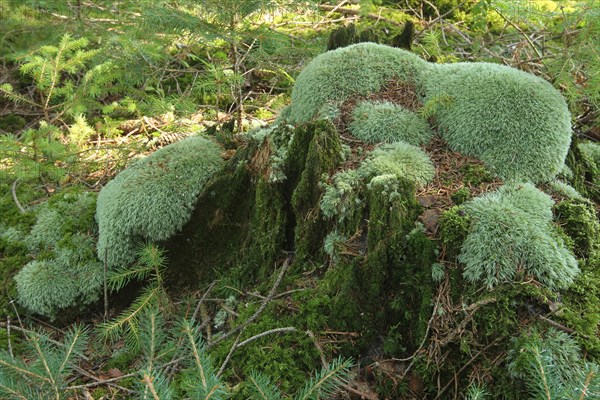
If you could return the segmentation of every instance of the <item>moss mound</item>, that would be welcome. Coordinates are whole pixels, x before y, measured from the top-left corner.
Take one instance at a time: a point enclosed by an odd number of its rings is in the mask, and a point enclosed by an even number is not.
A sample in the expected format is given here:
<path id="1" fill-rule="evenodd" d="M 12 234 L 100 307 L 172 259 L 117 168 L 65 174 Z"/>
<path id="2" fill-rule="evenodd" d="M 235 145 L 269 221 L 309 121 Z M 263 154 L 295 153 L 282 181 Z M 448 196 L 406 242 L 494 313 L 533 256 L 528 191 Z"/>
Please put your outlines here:
<path id="1" fill-rule="evenodd" d="M 414 145 L 426 144 L 430 139 L 432 135 L 431 129 L 426 121 L 414 113 L 400 106 L 388 101 L 381 102 L 363 101 L 356 105 L 352 112 L 353 119 L 348 128 L 352 135 L 365 142 L 372 143 L 393 142 L 402 141 Z"/>
<path id="2" fill-rule="evenodd" d="M 550 181 L 562 170 L 571 140 L 570 114 L 566 103 L 558 91 L 541 78 L 509 67 L 486 63 L 430 64 L 406 51 L 372 43 L 362 43 L 331 51 L 316 57 L 299 75 L 292 93 L 292 104 L 281 119 L 294 124 L 303 123 L 318 117 L 333 118 L 340 117 L 342 103 L 351 98 L 367 97 L 381 90 L 384 85 L 391 80 L 410 84 L 415 93 L 424 101 L 423 113 L 433 118 L 438 132 L 454 150 L 480 159 L 499 177 L 506 180 L 541 182 Z M 401 112 L 389 103 L 359 102 L 353 110 L 354 121 L 349 124 L 349 130 L 360 139 L 370 142 L 401 140 L 414 144 L 427 142 L 428 130 L 417 116 Z"/>
<path id="3" fill-rule="evenodd" d="M 142 240 L 158 241 L 167 239 L 180 230 L 189 219 L 194 209 L 198 195 L 208 180 L 217 172 L 223 168 L 224 162 L 220 156 L 221 151 L 218 145 L 207 139 L 200 137 L 192 137 L 161 149 L 149 156 L 136 162 L 106 185 L 99 194 L 96 217 L 99 226 L 98 257 L 106 262 L 110 268 L 126 265 L 134 261 L 136 244 Z"/>
<path id="4" fill-rule="evenodd" d="M 454 149 L 467 155 L 478 157 L 490 167 L 500 178 L 540 182 L 549 181 L 561 171 L 571 140 L 570 114 L 566 103 L 560 93 L 547 82 L 533 75 L 504 66 L 486 63 L 457 63 L 445 65 L 430 65 L 423 80 L 427 99 L 434 99 L 444 95 L 447 99 L 441 106 L 436 107 L 435 118 L 440 133 Z"/>
<path id="5" fill-rule="evenodd" d="M 418 83 L 421 72 L 426 67 L 426 62 L 410 52 L 372 43 L 361 43 L 331 51 L 317 57 L 306 66 L 298 77 L 292 93 L 292 103 L 286 115 L 288 121 L 295 124 L 305 123 L 319 116 L 325 115 L 335 109 L 344 101 L 352 96 L 365 95 L 379 91 L 387 81 L 394 79 L 405 82 Z"/>
<path id="6" fill-rule="evenodd" d="M 31 312 L 54 319 L 69 308 L 79 312 L 86 306 L 98 300 L 103 280 L 103 270 L 101 262 L 96 258 L 94 232 L 96 228 L 93 217 L 96 205 L 96 197 L 90 193 L 74 194 L 57 195 L 42 206 L 37 214 L 37 220 L 30 233 L 24 239 L 31 254 L 35 255 L 36 259 L 26 264 L 15 277 L 19 303 Z"/>
<path id="7" fill-rule="evenodd" d="M 565 245 L 561 237 L 552 228 L 552 208 L 553 202 L 551 198 L 530 184 L 522 185 L 507 185 L 496 191 L 477 198 L 465 204 L 465 209 L 473 221 L 471 229 L 462 246 L 459 259 L 465 266 L 463 276 L 470 282 L 481 282 L 491 288 L 501 283 L 514 280 L 520 269 L 522 273 L 533 275 L 539 282 L 550 288 L 566 288 L 573 282 L 579 270 L 575 258 Z"/>

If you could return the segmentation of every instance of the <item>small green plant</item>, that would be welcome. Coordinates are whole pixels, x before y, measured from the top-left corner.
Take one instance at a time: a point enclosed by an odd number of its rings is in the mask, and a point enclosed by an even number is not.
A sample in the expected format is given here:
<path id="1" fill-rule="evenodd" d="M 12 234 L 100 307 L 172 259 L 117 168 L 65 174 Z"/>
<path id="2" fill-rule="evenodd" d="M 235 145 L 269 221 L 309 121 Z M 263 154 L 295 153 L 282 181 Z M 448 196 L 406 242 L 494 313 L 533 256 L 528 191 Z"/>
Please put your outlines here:
<path id="1" fill-rule="evenodd" d="M 140 371 L 140 379 L 137 392 L 154 399 L 150 394 L 161 394 L 158 398 L 167 398 L 175 393 L 175 380 L 171 380 L 164 372 L 169 360 L 180 356 L 182 368 L 177 384 L 187 398 L 208 399 L 225 399 L 231 396 L 231 390 L 221 376 L 221 372 L 215 368 L 202 336 L 202 330 L 194 321 L 184 320 L 173 330 L 176 334 L 166 332 L 164 321 L 160 313 L 155 309 L 148 309 L 143 315 L 140 334 L 142 354 L 144 364 Z M 272 384 L 267 376 L 253 371 L 242 385 L 248 388 L 252 399 L 261 400 L 278 400 L 282 399 L 299 400 L 314 400 L 330 398 L 344 385 L 348 383 L 351 376 L 350 369 L 353 361 L 337 359 L 324 367 L 306 382 L 304 386 L 293 396 L 284 396 L 278 388 Z"/>
<path id="2" fill-rule="evenodd" d="M 98 203 L 96 216 L 99 227 L 98 256 L 112 269 L 126 266 L 135 260 L 137 244 L 141 241 L 158 241 L 167 239 L 183 227 L 192 214 L 198 196 L 209 179 L 224 166 L 219 146 L 207 139 L 200 137 L 191 137 L 160 149 L 151 155 L 135 162 L 104 187 L 98 197 Z"/>
<path id="3" fill-rule="evenodd" d="M 379 143 L 383 142 L 388 143 L 402 141 L 414 145 L 420 145 L 428 142 L 433 134 L 427 122 L 416 114 L 400 106 L 390 102 L 384 102 L 362 101 L 356 106 L 352 112 L 352 120 L 348 126 L 349 131 L 358 139 L 371 143 Z"/>
<path id="4" fill-rule="evenodd" d="M 293 396 L 283 396 L 277 387 L 265 376 L 259 373 L 252 374 L 249 379 L 250 389 L 255 399 L 266 400 L 277 400 L 281 399 L 300 400 L 310 400 L 327 399 L 331 398 L 339 391 L 340 387 L 348 383 L 351 376 L 350 371 L 352 364 L 351 360 L 345 360 L 338 358 L 318 372 Z"/>
<path id="5" fill-rule="evenodd" d="M 465 187 L 462 187 L 456 191 L 451 195 L 451 199 L 455 205 L 460 205 L 462 204 L 471 198 L 471 194 L 469 189 Z"/>
<path id="6" fill-rule="evenodd" d="M 0 135 L 0 178 L 30 184 L 41 185 L 48 190 L 53 187 L 59 186 L 67 176 L 69 167 L 75 160 L 72 146 L 62 140 L 60 131 L 56 126 L 41 123 L 39 129 L 30 129 L 23 131 L 19 137 L 10 134 Z"/>
<path id="7" fill-rule="evenodd" d="M 113 68 L 111 61 L 97 64 L 90 68 L 86 67 L 98 53 L 98 50 L 86 50 L 89 44 L 88 39 L 82 38 L 76 39 L 65 33 L 57 46 L 46 45 L 38 49 L 26 58 L 26 63 L 20 66 L 20 72 L 32 78 L 37 92 L 31 97 L 17 93 L 11 85 L 7 83 L 0 85 L 0 94 L 17 103 L 23 103 L 41 110 L 44 115 L 45 121 L 49 123 L 59 120 L 66 114 L 73 116 L 101 106 L 94 100 L 102 94 L 107 93 L 107 89 L 118 77 Z"/>
<path id="8" fill-rule="evenodd" d="M 104 338 L 115 341 L 124 336 L 130 348 L 136 351 L 140 349 L 140 325 L 144 319 L 143 316 L 150 310 L 159 306 L 167 306 L 169 298 L 163 283 L 164 269 L 167 261 L 163 251 L 150 243 L 139 246 L 137 253 L 138 262 L 131 266 L 125 266 L 112 271 L 108 279 L 108 287 L 115 292 L 120 290 L 133 281 L 147 281 L 146 285 L 134 302 L 116 318 L 99 325 L 99 331 Z"/>

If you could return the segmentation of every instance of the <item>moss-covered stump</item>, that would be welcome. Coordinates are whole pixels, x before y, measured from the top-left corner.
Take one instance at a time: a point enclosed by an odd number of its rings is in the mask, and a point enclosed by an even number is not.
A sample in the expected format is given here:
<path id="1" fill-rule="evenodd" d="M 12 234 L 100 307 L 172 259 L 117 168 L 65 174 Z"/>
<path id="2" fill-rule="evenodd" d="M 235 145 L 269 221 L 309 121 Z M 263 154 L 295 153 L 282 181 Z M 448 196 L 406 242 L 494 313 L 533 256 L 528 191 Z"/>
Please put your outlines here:
<path id="1" fill-rule="evenodd" d="M 161 242 L 168 252 L 170 285 L 206 286 L 217 277 L 223 282 L 222 290 L 230 294 L 238 317 L 217 327 L 221 334 L 240 325 L 257 307 L 247 287 L 267 293 L 282 265 L 290 265 L 281 283 L 285 288 L 248 330 L 255 333 L 284 326 L 314 333 L 322 355 L 305 340 L 285 334 L 235 357 L 237 375 L 246 375 L 256 363 L 280 365 L 296 351 L 304 369 L 317 366 L 321 355 L 356 357 L 358 381 L 383 398 L 456 398 L 483 385 L 494 398 L 524 399 L 536 392 L 524 378 L 540 381 L 539 369 L 528 369 L 520 354 L 545 363 L 543 372 L 552 375 L 573 359 L 574 378 L 556 383 L 566 393 L 576 390 L 588 368 L 597 368 L 600 318 L 598 219 L 593 201 L 599 163 L 596 143 L 576 143 L 571 146 L 570 115 L 559 92 L 544 80 L 511 68 L 483 63 L 432 65 L 405 51 L 368 43 L 341 48 L 318 57 L 298 76 L 290 105 L 273 125 L 250 133 L 235 155 L 223 168 L 214 145 L 198 140 L 215 170 L 194 183 L 193 210 L 180 231 L 178 224 L 163 235 L 140 235 Z M 286 388 L 295 384 L 299 368 L 288 372 L 273 372 Z M 573 345 L 567 357 L 535 338 Z M 233 336 L 216 350 L 223 359 L 233 342 Z M 193 160 L 185 166 L 195 169 Z"/>

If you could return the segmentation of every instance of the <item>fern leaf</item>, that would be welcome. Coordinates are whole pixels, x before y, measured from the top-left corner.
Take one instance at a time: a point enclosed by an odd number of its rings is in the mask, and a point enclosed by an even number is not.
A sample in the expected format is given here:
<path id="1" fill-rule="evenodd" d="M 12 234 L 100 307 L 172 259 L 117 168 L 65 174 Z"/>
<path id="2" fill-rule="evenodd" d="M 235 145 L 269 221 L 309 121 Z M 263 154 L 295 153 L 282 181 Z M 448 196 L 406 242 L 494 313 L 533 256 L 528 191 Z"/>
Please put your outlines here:
<path id="1" fill-rule="evenodd" d="M 300 391 L 295 397 L 296 400 L 315 400 L 323 398 L 331 398 L 340 388 L 348 382 L 351 376 L 350 369 L 353 363 L 351 359 L 345 360 L 338 358 L 325 367 L 312 378 Z"/>

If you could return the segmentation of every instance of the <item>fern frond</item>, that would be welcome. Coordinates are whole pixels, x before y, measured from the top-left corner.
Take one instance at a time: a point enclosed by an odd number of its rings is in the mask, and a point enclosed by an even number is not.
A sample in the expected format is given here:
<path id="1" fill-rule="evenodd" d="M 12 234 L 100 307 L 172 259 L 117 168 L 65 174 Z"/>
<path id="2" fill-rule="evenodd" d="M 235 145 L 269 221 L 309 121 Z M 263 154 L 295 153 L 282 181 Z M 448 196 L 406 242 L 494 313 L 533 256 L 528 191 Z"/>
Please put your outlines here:
<path id="1" fill-rule="evenodd" d="M 294 398 L 296 400 L 314 400 L 326 398 L 331 398 L 343 385 L 347 384 L 351 377 L 350 369 L 353 364 L 352 359 L 343 360 L 339 358 L 325 367 L 312 378 L 298 393 Z"/>

